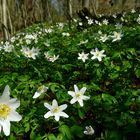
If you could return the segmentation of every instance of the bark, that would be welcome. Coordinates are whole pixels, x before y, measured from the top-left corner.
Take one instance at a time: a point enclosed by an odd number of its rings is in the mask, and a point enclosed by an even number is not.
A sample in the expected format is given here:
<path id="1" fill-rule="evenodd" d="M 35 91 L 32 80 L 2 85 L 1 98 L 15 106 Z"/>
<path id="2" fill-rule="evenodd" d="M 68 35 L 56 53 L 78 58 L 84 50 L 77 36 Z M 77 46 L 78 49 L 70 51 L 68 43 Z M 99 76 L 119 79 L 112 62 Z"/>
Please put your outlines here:
<path id="1" fill-rule="evenodd" d="M 4 36 L 4 40 L 8 40 L 9 38 L 8 26 L 7 21 L 8 23 L 7 19 L 8 21 L 7 14 L 7 1 L 6 0 L 2 0 L 2 12 L 1 10 L 2 14 L 2 27 Z"/>
<path id="2" fill-rule="evenodd" d="M 82 0 L 82 7 L 85 8 L 83 7 L 88 8 L 89 8 L 89 0 Z"/>

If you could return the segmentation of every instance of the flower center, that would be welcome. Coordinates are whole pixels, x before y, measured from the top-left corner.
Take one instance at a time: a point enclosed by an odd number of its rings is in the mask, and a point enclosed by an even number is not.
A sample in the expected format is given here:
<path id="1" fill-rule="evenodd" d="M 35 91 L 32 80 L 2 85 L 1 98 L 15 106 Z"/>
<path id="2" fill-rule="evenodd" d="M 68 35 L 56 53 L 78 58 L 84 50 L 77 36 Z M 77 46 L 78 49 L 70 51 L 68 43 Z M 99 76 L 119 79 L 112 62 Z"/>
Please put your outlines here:
<path id="1" fill-rule="evenodd" d="M 4 104 L 0 104 L 0 118 L 6 119 L 9 114 L 10 114 L 11 109 L 8 105 Z"/>
<path id="2" fill-rule="evenodd" d="M 79 92 L 77 92 L 76 95 L 77 98 L 81 96 L 81 93 Z"/>
<path id="3" fill-rule="evenodd" d="M 31 52 L 29 52 L 27 53 L 28 57 L 30 57 L 34 54 Z"/>
<path id="4" fill-rule="evenodd" d="M 99 56 L 101 54 L 98 52 L 96 52 L 96 56 Z"/>
<path id="5" fill-rule="evenodd" d="M 61 110 L 60 109 L 59 107 L 55 107 L 52 111 L 53 113 L 57 113 Z"/>
<path id="6" fill-rule="evenodd" d="M 38 89 L 38 91 L 42 92 L 41 91 L 43 92 L 44 86 L 40 86 Z"/>

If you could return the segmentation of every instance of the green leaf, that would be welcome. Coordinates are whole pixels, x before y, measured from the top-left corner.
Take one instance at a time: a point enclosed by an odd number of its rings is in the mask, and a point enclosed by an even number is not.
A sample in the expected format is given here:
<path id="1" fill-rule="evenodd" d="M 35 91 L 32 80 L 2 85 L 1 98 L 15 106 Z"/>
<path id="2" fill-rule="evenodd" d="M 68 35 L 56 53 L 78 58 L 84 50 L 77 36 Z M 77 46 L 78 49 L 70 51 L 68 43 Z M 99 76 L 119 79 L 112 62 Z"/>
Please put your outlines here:
<path id="1" fill-rule="evenodd" d="M 135 72 L 137 78 L 140 78 L 140 69 L 136 69 Z"/>
<path id="2" fill-rule="evenodd" d="M 103 92 L 102 97 L 103 101 L 105 101 L 111 104 L 113 103 L 117 103 L 117 102 L 116 98 L 108 94 L 104 94 Z"/>
<path id="3" fill-rule="evenodd" d="M 73 125 L 70 129 L 72 134 L 77 136 L 81 138 L 83 135 L 83 128 L 77 125 Z"/>
<path id="4" fill-rule="evenodd" d="M 47 138 L 48 136 L 48 140 L 57 140 L 57 139 L 54 134 L 48 134 Z"/>
<path id="5" fill-rule="evenodd" d="M 59 130 L 64 136 L 65 137 L 69 140 L 71 140 L 72 137 L 70 131 L 69 127 L 67 125 L 63 125 L 59 127 Z"/>
<path id="6" fill-rule="evenodd" d="M 61 132 L 59 135 L 58 133 L 57 140 L 65 140 L 63 139 L 64 137 L 62 133 Z"/>
<path id="7" fill-rule="evenodd" d="M 78 109 L 78 113 L 80 118 L 82 119 L 85 115 L 84 111 L 80 109 Z"/>

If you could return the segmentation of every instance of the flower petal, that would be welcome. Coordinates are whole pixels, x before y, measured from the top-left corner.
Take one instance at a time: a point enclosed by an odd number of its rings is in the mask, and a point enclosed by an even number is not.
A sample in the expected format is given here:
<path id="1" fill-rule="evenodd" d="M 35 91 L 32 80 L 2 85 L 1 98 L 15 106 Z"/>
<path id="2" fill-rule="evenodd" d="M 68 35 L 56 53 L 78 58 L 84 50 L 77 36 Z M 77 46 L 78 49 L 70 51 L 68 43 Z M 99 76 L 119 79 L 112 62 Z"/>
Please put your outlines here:
<path id="1" fill-rule="evenodd" d="M 97 61 L 102 61 L 102 58 L 100 57 L 96 58 L 99 60 Z"/>
<path id="2" fill-rule="evenodd" d="M 3 131 L 6 136 L 9 136 L 10 134 L 10 122 L 7 120 L 5 120 L 2 125 L 3 127 Z"/>
<path id="3" fill-rule="evenodd" d="M 83 100 L 87 100 L 91 98 L 88 96 L 83 95 L 82 98 Z"/>
<path id="4" fill-rule="evenodd" d="M 35 92 L 34 96 L 33 97 L 34 99 L 39 97 L 41 94 L 40 92 Z"/>
<path id="5" fill-rule="evenodd" d="M 78 99 L 74 98 L 69 102 L 72 104 L 74 104 L 77 100 Z"/>
<path id="6" fill-rule="evenodd" d="M 80 91 L 79 90 L 77 86 L 78 85 L 74 85 L 74 89 L 76 93 Z"/>
<path id="7" fill-rule="evenodd" d="M 70 117 L 64 112 L 60 112 L 59 115 L 64 117 L 66 118 Z"/>
<path id="8" fill-rule="evenodd" d="M 80 91 L 83 95 L 84 94 L 87 88 L 86 87 L 82 87 L 84 88 L 80 89 Z"/>
<path id="9" fill-rule="evenodd" d="M 67 93 L 73 97 L 75 96 L 75 92 L 71 91 L 67 91 L 69 92 Z"/>
<path id="10" fill-rule="evenodd" d="M 58 121 L 59 121 L 60 117 L 58 114 L 56 115 L 55 116 L 55 120 Z"/>
<path id="11" fill-rule="evenodd" d="M 3 100 L 9 100 L 10 98 L 9 86 L 7 85 L 6 85 L 2 95 L 1 98 Z"/>
<path id="12" fill-rule="evenodd" d="M 44 106 L 50 110 L 52 109 L 52 106 L 50 104 L 46 103 L 44 103 Z"/>
<path id="13" fill-rule="evenodd" d="M 16 112 L 17 111 L 12 111 L 8 117 L 8 120 L 11 121 L 20 121 L 22 118 L 23 117 Z"/>
<path id="14" fill-rule="evenodd" d="M 16 109 L 20 106 L 20 101 L 16 101 L 15 99 L 17 98 L 14 98 L 10 100 L 9 103 L 8 103 L 11 108 L 15 110 Z"/>
<path id="15" fill-rule="evenodd" d="M 48 112 L 44 115 L 44 119 L 45 117 L 46 119 L 54 115 L 50 112 L 52 111 L 50 111 Z"/>
<path id="16" fill-rule="evenodd" d="M 59 106 L 60 110 L 62 111 L 66 109 L 67 108 L 67 104 L 62 104 L 64 105 Z"/>
<path id="17" fill-rule="evenodd" d="M 83 101 L 84 100 L 80 99 L 78 101 L 81 107 L 82 106 L 83 108 Z"/>
<path id="18" fill-rule="evenodd" d="M 54 107 L 58 106 L 58 104 L 56 100 L 54 99 L 52 102 L 52 106 Z"/>

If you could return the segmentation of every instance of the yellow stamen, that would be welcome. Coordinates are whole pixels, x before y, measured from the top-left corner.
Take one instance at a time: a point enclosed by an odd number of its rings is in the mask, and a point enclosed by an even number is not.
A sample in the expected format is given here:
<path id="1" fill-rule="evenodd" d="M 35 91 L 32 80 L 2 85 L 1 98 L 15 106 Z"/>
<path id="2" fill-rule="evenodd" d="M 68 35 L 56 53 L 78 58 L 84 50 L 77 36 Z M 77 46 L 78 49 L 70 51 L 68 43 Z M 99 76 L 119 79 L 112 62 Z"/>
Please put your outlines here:
<path id="1" fill-rule="evenodd" d="M 80 91 L 79 93 L 78 91 L 76 94 L 76 97 L 80 97 L 81 95 Z"/>
<path id="2" fill-rule="evenodd" d="M 6 119 L 10 113 L 11 111 L 11 109 L 8 105 L 4 104 L 0 104 L 0 118 Z"/>
<path id="3" fill-rule="evenodd" d="M 43 91 L 44 87 L 43 85 L 39 87 L 38 90 L 38 91 L 42 92 L 40 91 Z"/>
<path id="4" fill-rule="evenodd" d="M 59 107 L 55 107 L 52 111 L 53 113 L 57 113 L 61 110 L 60 109 Z"/>

